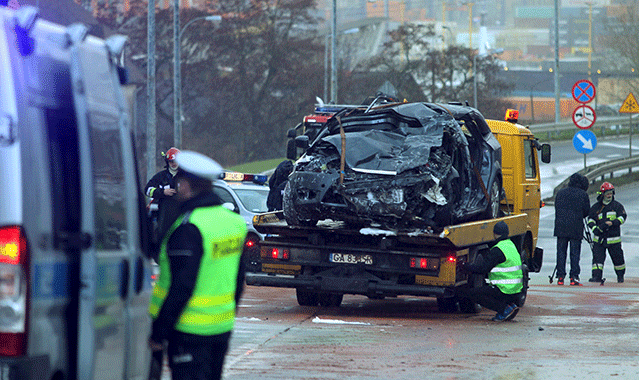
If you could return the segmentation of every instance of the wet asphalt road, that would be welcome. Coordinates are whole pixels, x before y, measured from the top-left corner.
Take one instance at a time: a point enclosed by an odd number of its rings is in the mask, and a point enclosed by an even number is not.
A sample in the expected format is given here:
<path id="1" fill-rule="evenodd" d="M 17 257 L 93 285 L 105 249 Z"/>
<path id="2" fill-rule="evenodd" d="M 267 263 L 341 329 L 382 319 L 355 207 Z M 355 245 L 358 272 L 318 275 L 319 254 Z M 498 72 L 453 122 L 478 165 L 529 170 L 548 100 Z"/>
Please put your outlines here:
<path id="1" fill-rule="evenodd" d="M 401 297 L 383 300 L 371 300 L 361 296 L 346 296 L 340 308 L 314 308 L 298 306 L 292 289 L 248 287 L 239 309 L 238 320 L 225 366 L 224 380 L 313 379 L 606 379 L 637 379 L 639 374 L 639 216 L 638 184 L 617 189 L 617 198 L 626 206 L 629 218 L 622 228 L 627 270 L 626 283 L 617 284 L 611 261 L 607 258 L 604 274 L 608 279 L 604 286 L 586 282 L 590 275 L 591 252 L 585 241 L 582 247 L 582 287 L 564 286 L 549 283 L 549 277 L 555 264 L 555 241 L 552 235 L 554 211 L 551 205 L 542 209 L 539 245 L 544 248 L 544 263 L 541 273 L 531 273 L 531 282 L 526 305 L 512 322 L 495 323 L 489 320 L 495 314 L 487 309 L 475 315 L 439 313 L 435 298 Z"/>

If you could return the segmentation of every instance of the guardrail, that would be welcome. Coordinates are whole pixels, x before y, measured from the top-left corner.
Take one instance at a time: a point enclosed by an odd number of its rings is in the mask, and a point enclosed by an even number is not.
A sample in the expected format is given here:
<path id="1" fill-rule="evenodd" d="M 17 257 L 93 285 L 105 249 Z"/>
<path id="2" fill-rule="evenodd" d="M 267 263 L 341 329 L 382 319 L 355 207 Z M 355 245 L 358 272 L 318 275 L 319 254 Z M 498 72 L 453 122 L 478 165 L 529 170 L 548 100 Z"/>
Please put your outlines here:
<path id="1" fill-rule="evenodd" d="M 639 115 L 634 115 L 633 113 L 632 117 L 626 116 L 619 116 L 597 117 L 595 124 L 590 128 L 593 130 L 600 130 L 605 137 L 606 131 L 613 130 L 618 132 L 622 129 L 628 129 L 632 126 L 634 131 L 638 130 Z M 527 127 L 538 137 L 541 133 L 547 133 L 549 140 L 554 132 L 556 135 L 558 132 L 570 130 L 574 131 L 579 130 L 571 120 L 566 122 L 535 124 Z"/>
<path id="2" fill-rule="evenodd" d="M 586 177 L 591 185 L 598 177 L 604 180 L 606 175 L 609 174 L 611 179 L 614 175 L 614 173 L 627 170 L 630 174 L 634 168 L 639 168 L 639 156 L 628 157 L 597 164 L 582 169 L 578 172 Z M 557 193 L 557 192 L 567 186 L 569 178 L 566 179 L 556 186 L 553 192 L 553 200 Z"/>

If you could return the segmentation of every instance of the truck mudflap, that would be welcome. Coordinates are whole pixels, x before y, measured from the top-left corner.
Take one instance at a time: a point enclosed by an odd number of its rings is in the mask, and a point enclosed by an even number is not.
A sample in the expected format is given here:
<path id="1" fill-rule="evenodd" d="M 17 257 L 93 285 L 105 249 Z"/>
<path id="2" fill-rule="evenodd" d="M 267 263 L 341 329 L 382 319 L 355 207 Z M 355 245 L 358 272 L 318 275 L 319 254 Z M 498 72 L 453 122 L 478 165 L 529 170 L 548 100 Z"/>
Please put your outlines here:
<path id="1" fill-rule="evenodd" d="M 335 276 L 328 276 L 320 274 L 291 276 L 287 275 L 271 275 L 265 274 L 247 273 L 246 278 L 246 285 L 278 287 L 298 288 L 310 291 L 346 294 L 354 294 L 370 296 L 387 296 L 408 295 L 434 297 L 451 297 L 455 295 L 454 289 L 447 287 L 422 285 L 404 284 L 400 284 L 390 281 L 381 280 L 371 275 L 367 277 L 365 274 L 347 277 Z"/>
<path id="2" fill-rule="evenodd" d="M 51 374 L 49 368 L 49 357 L 42 355 L 44 356 L 28 357 L 19 357 L 15 358 L 11 357 L 0 357 L 0 379 L 5 380 L 39 380 L 48 378 Z"/>

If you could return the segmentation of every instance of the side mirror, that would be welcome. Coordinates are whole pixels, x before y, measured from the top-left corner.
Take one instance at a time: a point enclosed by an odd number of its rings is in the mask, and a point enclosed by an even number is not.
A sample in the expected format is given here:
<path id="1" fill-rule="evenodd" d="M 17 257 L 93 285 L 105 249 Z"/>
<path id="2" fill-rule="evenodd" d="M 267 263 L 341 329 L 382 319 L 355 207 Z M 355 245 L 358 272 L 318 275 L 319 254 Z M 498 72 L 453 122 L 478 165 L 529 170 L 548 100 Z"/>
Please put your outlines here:
<path id="1" fill-rule="evenodd" d="M 551 146 L 548 144 L 542 144 L 541 147 L 541 161 L 544 163 L 550 163 L 551 161 Z"/>
<path id="2" fill-rule="evenodd" d="M 235 205 L 231 202 L 226 202 L 222 204 L 222 207 L 227 208 L 229 210 L 234 212 L 238 212 L 235 207 Z"/>
<path id="3" fill-rule="evenodd" d="M 309 136 L 305 135 L 300 135 L 295 138 L 295 143 L 296 147 L 303 148 L 301 149 L 306 150 L 309 146 Z"/>

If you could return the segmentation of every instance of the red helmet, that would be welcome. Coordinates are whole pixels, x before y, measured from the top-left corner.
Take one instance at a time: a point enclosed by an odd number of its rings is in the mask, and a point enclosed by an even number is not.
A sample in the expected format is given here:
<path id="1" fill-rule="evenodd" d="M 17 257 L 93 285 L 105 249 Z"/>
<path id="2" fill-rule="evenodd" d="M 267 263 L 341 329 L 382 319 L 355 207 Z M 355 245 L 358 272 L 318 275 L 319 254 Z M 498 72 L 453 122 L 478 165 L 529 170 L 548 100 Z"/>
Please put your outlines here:
<path id="1" fill-rule="evenodd" d="M 601 185 L 600 189 L 600 193 L 604 194 L 607 190 L 608 191 L 612 190 L 614 195 L 614 186 L 609 182 L 605 182 Z"/>
<path id="2" fill-rule="evenodd" d="M 175 160 L 176 156 L 180 151 L 176 148 L 175 147 L 171 147 L 165 154 L 165 159 L 168 160 Z"/>

